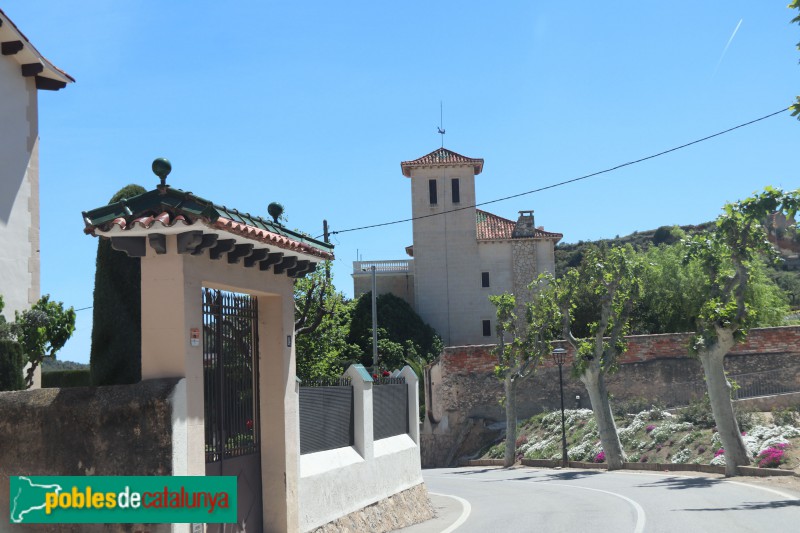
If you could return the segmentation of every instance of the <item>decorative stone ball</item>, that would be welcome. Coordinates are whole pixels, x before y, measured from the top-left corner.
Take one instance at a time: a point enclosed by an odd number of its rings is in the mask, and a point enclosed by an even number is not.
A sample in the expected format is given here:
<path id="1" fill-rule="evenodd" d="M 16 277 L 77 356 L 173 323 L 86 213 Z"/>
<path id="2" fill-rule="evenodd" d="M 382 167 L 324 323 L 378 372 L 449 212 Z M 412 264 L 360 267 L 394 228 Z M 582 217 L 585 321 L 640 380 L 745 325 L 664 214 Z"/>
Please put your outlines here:
<path id="1" fill-rule="evenodd" d="M 171 164 L 168 159 L 164 158 L 158 158 L 153 161 L 152 165 L 152 169 L 153 173 L 163 180 L 167 177 L 171 171 Z"/>
<path id="2" fill-rule="evenodd" d="M 284 210 L 283 205 L 277 202 L 273 202 L 268 205 L 268 213 L 273 219 L 277 224 L 279 218 L 283 214 Z"/>

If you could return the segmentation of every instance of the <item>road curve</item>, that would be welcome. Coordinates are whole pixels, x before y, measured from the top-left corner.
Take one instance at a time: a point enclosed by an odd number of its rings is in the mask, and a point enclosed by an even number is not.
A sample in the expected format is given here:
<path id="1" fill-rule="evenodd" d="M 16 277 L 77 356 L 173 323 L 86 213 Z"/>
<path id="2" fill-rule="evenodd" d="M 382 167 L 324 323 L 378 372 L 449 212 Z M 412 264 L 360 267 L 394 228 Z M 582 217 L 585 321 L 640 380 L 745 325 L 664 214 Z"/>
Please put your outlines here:
<path id="1" fill-rule="evenodd" d="M 520 468 L 475 467 L 471 468 L 425 470 L 423 474 L 429 491 L 466 500 L 469 509 L 462 504 L 457 514 L 459 523 L 431 523 L 428 528 L 418 531 L 454 531 L 458 533 L 511 532 L 652 533 L 656 532 L 685 533 L 703 532 L 722 533 L 773 531 L 797 531 L 800 514 L 800 494 L 711 477 L 631 472 L 609 472 L 593 470 L 547 470 Z"/>

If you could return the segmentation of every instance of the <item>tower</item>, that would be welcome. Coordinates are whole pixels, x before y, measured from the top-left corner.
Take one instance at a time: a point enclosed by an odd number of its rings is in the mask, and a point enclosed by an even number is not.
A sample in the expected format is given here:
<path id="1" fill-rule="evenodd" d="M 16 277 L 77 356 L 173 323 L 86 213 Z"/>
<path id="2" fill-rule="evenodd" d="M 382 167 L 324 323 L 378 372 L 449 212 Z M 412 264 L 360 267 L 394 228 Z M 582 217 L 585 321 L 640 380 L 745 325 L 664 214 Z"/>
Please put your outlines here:
<path id="1" fill-rule="evenodd" d="M 480 270 L 476 226 L 475 177 L 482 172 L 484 160 L 466 157 L 442 147 L 418 159 L 401 162 L 402 175 L 410 178 L 413 222 L 413 250 L 415 277 L 414 290 L 415 306 L 419 315 L 438 331 L 446 345 L 482 342 L 477 319 L 481 305 L 474 286 L 480 279 Z"/>

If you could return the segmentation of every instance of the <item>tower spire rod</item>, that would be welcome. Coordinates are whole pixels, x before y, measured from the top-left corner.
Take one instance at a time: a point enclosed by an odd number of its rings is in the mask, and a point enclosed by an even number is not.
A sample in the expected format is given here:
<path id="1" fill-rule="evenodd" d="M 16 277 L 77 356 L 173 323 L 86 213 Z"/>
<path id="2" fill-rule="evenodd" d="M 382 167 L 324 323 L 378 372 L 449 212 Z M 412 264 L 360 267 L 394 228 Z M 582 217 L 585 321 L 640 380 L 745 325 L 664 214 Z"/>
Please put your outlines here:
<path id="1" fill-rule="evenodd" d="M 443 127 L 443 105 L 441 99 L 440 101 L 440 124 L 437 129 L 439 134 L 441 135 L 441 146 L 443 149 L 443 142 L 445 131 Z"/>

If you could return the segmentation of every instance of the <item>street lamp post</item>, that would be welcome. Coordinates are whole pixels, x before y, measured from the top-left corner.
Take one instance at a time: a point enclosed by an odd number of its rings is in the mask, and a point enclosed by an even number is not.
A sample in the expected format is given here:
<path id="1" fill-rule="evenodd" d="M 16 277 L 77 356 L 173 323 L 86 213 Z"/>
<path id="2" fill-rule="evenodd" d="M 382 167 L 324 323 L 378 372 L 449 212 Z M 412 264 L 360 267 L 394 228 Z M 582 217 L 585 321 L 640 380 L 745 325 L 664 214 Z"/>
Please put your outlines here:
<path id="1" fill-rule="evenodd" d="M 562 467 L 566 468 L 568 465 L 568 461 L 566 441 L 564 403 L 563 380 L 562 369 L 567 351 L 563 348 L 557 348 L 553 350 L 552 355 L 554 363 L 558 365 L 559 371 L 560 396 L 561 414 L 562 438 Z"/>
<path id="2" fill-rule="evenodd" d="M 376 272 L 376 265 L 371 265 L 372 283 L 371 305 L 372 317 L 372 335 L 373 339 L 372 348 L 372 354 L 373 372 L 375 372 L 378 359 L 378 348 L 377 344 L 378 339 L 377 322 L 377 307 L 376 303 L 377 295 Z"/>

